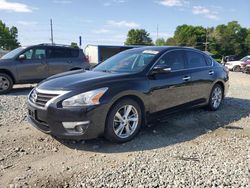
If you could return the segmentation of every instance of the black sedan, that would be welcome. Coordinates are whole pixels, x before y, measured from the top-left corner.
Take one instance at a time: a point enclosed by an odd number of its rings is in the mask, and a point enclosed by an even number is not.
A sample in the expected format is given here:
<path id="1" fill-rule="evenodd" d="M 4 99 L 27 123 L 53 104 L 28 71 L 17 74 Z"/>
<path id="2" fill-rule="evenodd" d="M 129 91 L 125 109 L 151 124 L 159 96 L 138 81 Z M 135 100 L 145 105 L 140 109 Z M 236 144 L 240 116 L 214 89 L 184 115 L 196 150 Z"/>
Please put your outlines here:
<path id="1" fill-rule="evenodd" d="M 46 133 L 62 138 L 77 139 L 92 139 L 103 135 L 109 140 L 115 142 L 125 142 L 130 140 L 135 137 L 139 130 L 156 116 L 163 115 L 192 107 L 197 107 L 204 106 L 213 111 L 218 109 L 228 89 L 228 73 L 226 69 L 206 54 L 196 49 L 180 47 L 147 47 L 128 50 L 116 55 L 100 64 L 90 71 L 81 71 L 68 72 L 51 77 L 41 83 L 35 88 L 31 92 L 28 97 L 28 102 L 29 120 L 33 126 Z"/>

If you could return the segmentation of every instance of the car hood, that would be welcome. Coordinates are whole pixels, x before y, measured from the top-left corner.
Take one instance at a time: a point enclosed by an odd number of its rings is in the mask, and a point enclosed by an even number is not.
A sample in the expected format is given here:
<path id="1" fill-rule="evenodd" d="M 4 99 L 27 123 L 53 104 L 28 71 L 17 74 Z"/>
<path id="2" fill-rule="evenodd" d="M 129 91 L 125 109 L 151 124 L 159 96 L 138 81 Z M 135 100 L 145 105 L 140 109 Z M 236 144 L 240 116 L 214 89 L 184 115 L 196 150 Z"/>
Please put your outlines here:
<path id="1" fill-rule="evenodd" d="M 95 85 L 100 84 L 100 85 L 106 82 L 113 81 L 116 79 L 119 79 L 124 76 L 128 74 L 129 73 L 112 73 L 108 72 L 90 71 L 79 70 L 77 71 L 72 71 L 56 75 L 49 78 L 40 83 L 37 87 L 38 89 L 51 90 L 83 90 L 94 86 Z"/>

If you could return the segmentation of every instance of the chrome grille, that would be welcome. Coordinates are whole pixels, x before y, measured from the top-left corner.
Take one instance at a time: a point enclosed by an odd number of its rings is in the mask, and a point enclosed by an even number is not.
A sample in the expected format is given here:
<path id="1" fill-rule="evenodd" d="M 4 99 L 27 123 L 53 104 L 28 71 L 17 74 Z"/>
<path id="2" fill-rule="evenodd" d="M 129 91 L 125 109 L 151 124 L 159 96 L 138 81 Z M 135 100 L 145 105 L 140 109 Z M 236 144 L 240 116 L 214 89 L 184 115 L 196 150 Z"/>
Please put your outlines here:
<path id="1" fill-rule="evenodd" d="M 48 101 L 49 101 L 55 97 L 56 97 L 60 94 L 51 94 L 38 92 L 35 88 L 30 95 L 29 97 L 30 101 L 36 105 L 41 107 L 45 107 Z"/>

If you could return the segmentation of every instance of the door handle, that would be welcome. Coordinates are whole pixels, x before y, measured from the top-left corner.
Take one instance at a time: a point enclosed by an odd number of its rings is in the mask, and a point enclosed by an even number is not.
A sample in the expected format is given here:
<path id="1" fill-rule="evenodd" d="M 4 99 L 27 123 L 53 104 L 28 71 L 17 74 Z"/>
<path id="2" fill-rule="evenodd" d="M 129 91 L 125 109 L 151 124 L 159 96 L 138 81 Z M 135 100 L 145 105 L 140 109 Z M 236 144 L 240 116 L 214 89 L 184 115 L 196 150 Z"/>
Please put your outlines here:
<path id="1" fill-rule="evenodd" d="M 213 75 L 214 73 L 214 71 L 210 70 L 209 73 L 209 75 Z"/>
<path id="2" fill-rule="evenodd" d="M 184 81 L 188 81 L 192 78 L 190 76 L 186 76 L 184 77 L 183 78 Z"/>

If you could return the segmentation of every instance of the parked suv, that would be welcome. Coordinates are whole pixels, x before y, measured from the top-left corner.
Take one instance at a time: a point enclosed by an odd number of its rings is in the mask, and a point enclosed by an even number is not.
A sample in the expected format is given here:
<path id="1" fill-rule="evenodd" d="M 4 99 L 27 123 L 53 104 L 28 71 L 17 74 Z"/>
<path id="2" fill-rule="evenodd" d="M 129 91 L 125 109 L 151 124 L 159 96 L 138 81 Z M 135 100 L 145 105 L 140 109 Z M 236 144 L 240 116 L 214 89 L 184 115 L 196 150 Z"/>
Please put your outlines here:
<path id="1" fill-rule="evenodd" d="M 201 51 L 192 48 L 172 47 L 148 47 L 129 50 L 118 54 L 103 62 L 90 71 L 83 70 L 56 75 L 44 81 L 31 91 L 28 97 L 28 119 L 35 127 L 44 132 L 50 134 L 63 138 L 78 139 L 90 139 L 103 135 L 108 139 L 115 142 L 125 142 L 130 140 L 137 134 L 141 127 L 154 118 L 183 109 L 187 109 L 191 107 L 206 106 L 211 110 L 217 110 L 220 106 L 223 99 L 228 89 L 228 72 L 226 68 Z"/>
<path id="2" fill-rule="evenodd" d="M 61 45 L 57 45 L 42 44 L 26 47 L 20 47 L 14 50 L 3 56 L 0 60 L 0 94 L 9 92 L 12 88 L 13 84 L 36 83 L 42 80 L 55 74 L 64 72 L 66 71 L 89 68 L 90 66 L 84 54 L 82 49 L 68 47 Z"/>

